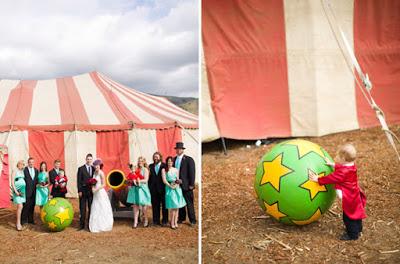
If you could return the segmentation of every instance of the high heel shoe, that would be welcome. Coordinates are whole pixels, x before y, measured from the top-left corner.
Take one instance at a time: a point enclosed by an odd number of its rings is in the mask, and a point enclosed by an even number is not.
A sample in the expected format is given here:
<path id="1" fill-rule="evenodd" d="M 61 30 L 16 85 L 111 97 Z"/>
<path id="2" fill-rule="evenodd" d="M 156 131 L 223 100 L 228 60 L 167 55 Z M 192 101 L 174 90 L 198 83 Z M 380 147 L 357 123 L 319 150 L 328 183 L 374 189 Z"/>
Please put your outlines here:
<path id="1" fill-rule="evenodd" d="M 136 229 L 138 224 L 136 223 L 137 224 L 133 224 L 132 228 L 135 229 Z"/>
<path id="2" fill-rule="evenodd" d="M 149 226 L 148 219 L 145 219 L 144 221 L 144 225 L 142 226 L 147 227 Z"/>
<path id="3" fill-rule="evenodd" d="M 22 231 L 23 230 L 22 226 L 18 227 L 17 225 L 16 227 L 17 232 L 18 231 Z"/>

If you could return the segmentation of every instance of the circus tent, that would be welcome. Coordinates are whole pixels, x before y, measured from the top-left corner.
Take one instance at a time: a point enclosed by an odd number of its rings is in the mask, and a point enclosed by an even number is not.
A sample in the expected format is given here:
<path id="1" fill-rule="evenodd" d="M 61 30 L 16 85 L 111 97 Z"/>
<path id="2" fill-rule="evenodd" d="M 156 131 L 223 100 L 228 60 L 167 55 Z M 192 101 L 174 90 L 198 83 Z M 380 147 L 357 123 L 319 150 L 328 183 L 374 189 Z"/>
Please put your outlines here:
<path id="1" fill-rule="evenodd" d="M 281 0 L 267 1 L 260 0 L 248 1 L 224 1 L 202 0 L 203 67 L 202 82 L 202 141 L 206 142 L 222 137 L 238 139 L 258 139 L 270 137 L 320 136 L 333 133 L 375 126 L 380 126 L 375 114 L 356 85 L 352 70 L 348 67 L 325 15 L 321 1 L 308 0 L 302 1 Z M 389 124 L 400 124 L 400 1 L 392 0 L 379 1 L 367 0 L 331 0 L 330 2 L 357 58 L 363 70 L 368 73 L 374 86 L 370 93 L 386 115 L 386 119 Z"/>
<path id="2" fill-rule="evenodd" d="M 143 156 L 150 162 L 155 151 L 161 151 L 165 157 L 174 154 L 174 146 L 177 141 L 183 141 L 186 146 L 186 153 L 198 161 L 198 120 L 196 116 L 178 107 L 163 97 L 151 95 L 135 90 L 118 83 L 97 71 L 76 76 L 45 80 L 0 80 L 0 144 L 4 144 L 8 147 L 9 155 L 8 174 L 15 166 L 17 161 L 21 159 L 25 160 L 30 156 L 35 158 L 37 168 L 40 161 L 46 161 L 51 169 L 55 159 L 60 159 L 69 179 L 69 196 L 77 196 L 76 177 L 77 167 L 84 163 L 86 154 L 90 153 L 103 160 L 105 173 L 115 168 L 127 172 L 127 163 L 136 161 L 139 156 Z"/>

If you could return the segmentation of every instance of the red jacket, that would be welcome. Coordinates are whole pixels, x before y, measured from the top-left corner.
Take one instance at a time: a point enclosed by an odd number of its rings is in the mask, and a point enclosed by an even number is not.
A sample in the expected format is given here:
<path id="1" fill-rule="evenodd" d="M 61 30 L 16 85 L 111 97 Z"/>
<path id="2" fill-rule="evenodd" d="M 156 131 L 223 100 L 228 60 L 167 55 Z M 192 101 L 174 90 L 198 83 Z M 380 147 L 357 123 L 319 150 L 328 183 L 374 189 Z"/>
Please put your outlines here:
<path id="1" fill-rule="evenodd" d="M 324 177 L 317 178 L 320 185 L 331 184 L 335 184 L 335 188 L 342 191 L 342 207 L 345 214 L 351 219 L 356 220 L 366 218 L 365 209 L 366 201 L 366 197 L 359 187 L 357 177 L 357 169 L 355 165 L 350 166 L 346 166 L 339 164 L 335 164 L 335 168 L 334 172 Z"/>

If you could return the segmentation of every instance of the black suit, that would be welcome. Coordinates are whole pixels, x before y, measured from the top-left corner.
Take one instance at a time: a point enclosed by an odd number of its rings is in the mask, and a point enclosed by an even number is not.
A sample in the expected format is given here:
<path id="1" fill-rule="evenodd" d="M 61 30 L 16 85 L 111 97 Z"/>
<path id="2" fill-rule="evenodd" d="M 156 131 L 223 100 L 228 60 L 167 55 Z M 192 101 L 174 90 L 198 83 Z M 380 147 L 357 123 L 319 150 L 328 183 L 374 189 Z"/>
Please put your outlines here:
<path id="1" fill-rule="evenodd" d="M 153 224 L 160 224 L 160 208 L 162 205 L 162 223 L 164 224 L 168 223 L 168 211 L 165 205 L 165 185 L 162 179 L 162 170 L 167 166 L 163 163 L 161 163 L 157 174 L 155 168 L 155 163 L 149 164 L 149 180 L 148 182 L 151 194 L 152 206 L 153 220 Z"/>
<path id="2" fill-rule="evenodd" d="M 85 227 L 86 217 L 86 207 L 88 207 L 88 220 L 90 216 L 90 210 L 93 198 L 93 194 L 90 186 L 87 185 L 87 181 L 91 178 L 93 177 L 94 171 L 95 170 L 93 166 L 90 166 L 91 170 L 89 175 L 86 165 L 86 164 L 78 168 L 77 177 L 78 192 L 82 192 L 82 197 L 79 198 L 80 216 L 80 228 L 84 228 Z"/>
<path id="3" fill-rule="evenodd" d="M 195 211 L 194 206 L 194 197 L 193 190 L 188 187 L 191 186 L 194 188 L 195 184 L 195 164 L 193 159 L 189 156 L 183 155 L 180 166 L 179 173 L 179 177 L 182 181 L 181 187 L 182 189 L 184 198 L 187 204 L 185 207 L 179 209 L 179 216 L 178 221 L 186 221 L 186 209 L 190 223 L 196 223 Z M 177 156 L 173 160 L 175 166 Z"/>
<path id="4" fill-rule="evenodd" d="M 21 223 L 34 223 L 34 212 L 36 196 L 36 186 L 38 183 L 38 176 L 39 172 L 35 167 L 34 170 L 34 178 L 32 179 L 27 166 L 23 171 L 24 173 L 24 177 L 26 185 L 25 195 L 26 197 L 26 201 L 23 205 L 23 207 L 21 215 Z"/>
<path id="5" fill-rule="evenodd" d="M 52 185 L 51 195 L 54 197 L 60 197 L 65 198 L 65 193 L 60 191 L 60 188 L 56 188 L 54 185 L 55 183 L 55 179 L 58 175 L 57 171 L 53 168 L 50 172 L 49 170 L 49 180 Z M 62 170 L 61 168 L 58 170 Z"/>

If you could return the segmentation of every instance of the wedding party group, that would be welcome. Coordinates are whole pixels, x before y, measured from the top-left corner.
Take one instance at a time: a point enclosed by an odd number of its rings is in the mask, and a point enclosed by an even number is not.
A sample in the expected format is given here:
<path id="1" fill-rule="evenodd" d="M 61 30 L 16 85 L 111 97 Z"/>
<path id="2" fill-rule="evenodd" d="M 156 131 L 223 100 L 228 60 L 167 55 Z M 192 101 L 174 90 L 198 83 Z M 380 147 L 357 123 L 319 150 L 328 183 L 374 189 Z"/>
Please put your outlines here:
<path id="1" fill-rule="evenodd" d="M 144 157 L 139 157 L 136 164 L 129 164 L 130 172 L 125 179 L 125 183 L 128 187 L 127 204 L 133 207 L 133 228 L 137 228 L 140 221 L 145 228 L 149 226 L 147 209 L 152 206 L 152 225 L 169 226 L 173 229 L 177 229 L 179 224 L 189 219 L 190 226 L 196 226 L 196 221 L 193 191 L 195 187 L 195 163 L 192 157 L 184 154 L 185 148 L 183 142 L 177 142 L 175 147 L 176 157 L 168 156 L 163 163 L 162 153 L 157 151 L 153 155 L 153 161 L 149 166 Z M 43 207 L 50 198 L 59 197 L 65 198 L 68 188 L 68 178 L 61 166 L 61 160 L 55 159 L 54 166 L 49 172 L 46 162 L 40 162 L 39 169 L 35 168 L 35 158 L 29 157 L 26 167 L 24 160 L 19 160 L 11 175 L 11 187 L 13 203 L 17 205 L 16 218 L 16 229 L 22 232 L 24 224 L 34 224 L 34 212 L 35 206 Z M 88 230 L 92 232 L 112 231 L 114 221 L 113 212 L 109 196 L 106 190 L 106 179 L 103 169 L 103 161 L 99 158 L 94 159 L 93 155 L 89 153 L 86 157 L 85 164 L 79 167 L 76 175 L 79 200 L 80 217 L 78 230 Z"/>

